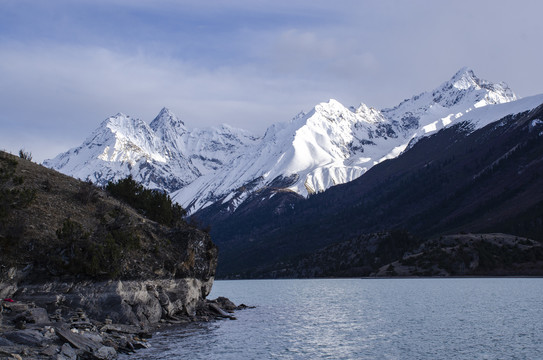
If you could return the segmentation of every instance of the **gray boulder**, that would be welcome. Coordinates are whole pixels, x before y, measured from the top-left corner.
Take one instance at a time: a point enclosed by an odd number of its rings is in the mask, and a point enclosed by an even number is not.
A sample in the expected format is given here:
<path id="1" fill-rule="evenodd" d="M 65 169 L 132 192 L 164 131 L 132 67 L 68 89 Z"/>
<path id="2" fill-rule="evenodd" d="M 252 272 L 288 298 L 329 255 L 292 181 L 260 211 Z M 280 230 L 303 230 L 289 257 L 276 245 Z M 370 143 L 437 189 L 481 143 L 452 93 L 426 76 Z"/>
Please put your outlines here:
<path id="1" fill-rule="evenodd" d="M 118 354 L 117 354 L 116 350 L 112 347 L 106 346 L 102 346 L 93 353 L 93 354 L 97 359 L 104 360 L 111 360 L 116 359 Z"/>
<path id="2" fill-rule="evenodd" d="M 15 343 L 23 345 L 32 346 L 37 346 L 42 345 L 43 342 L 46 341 L 45 337 L 39 331 L 30 329 L 25 329 L 27 330 L 12 331 L 4 333 L 5 338 Z"/>
<path id="3" fill-rule="evenodd" d="M 45 308 L 37 307 L 35 308 L 31 308 L 26 311 L 23 315 L 24 319 L 25 319 L 26 323 L 43 324 L 49 323 L 50 321 L 48 314 Z"/>
<path id="4" fill-rule="evenodd" d="M 61 347 L 61 351 L 57 356 L 56 360 L 77 360 L 77 354 L 75 350 L 67 343 L 66 343 Z"/>
<path id="5" fill-rule="evenodd" d="M 83 351 L 92 353 L 103 345 L 97 342 L 79 334 L 71 332 L 69 329 L 55 328 L 55 331 L 58 337 L 63 341 L 69 343 L 73 347 L 77 349 L 83 350 Z"/>
<path id="6" fill-rule="evenodd" d="M 0 338 L 0 346 L 4 347 L 9 346 L 13 346 L 14 344 L 13 342 L 5 338 L 1 337 Z"/>

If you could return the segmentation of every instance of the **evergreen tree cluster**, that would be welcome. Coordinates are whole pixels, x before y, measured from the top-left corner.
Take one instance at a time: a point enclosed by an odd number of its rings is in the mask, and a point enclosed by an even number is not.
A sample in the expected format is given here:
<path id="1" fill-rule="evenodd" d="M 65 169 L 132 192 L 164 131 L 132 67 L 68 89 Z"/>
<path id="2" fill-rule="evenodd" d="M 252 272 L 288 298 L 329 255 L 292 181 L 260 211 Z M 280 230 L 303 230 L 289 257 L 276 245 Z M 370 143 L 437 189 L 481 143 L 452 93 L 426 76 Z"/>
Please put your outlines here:
<path id="1" fill-rule="evenodd" d="M 125 202 L 134 208 L 143 215 L 156 222 L 169 226 L 174 227 L 179 225 L 183 222 L 183 218 L 186 214 L 186 210 L 182 208 L 179 204 L 173 203 L 169 195 L 158 190 L 147 189 L 137 182 L 129 175 L 128 177 L 114 182 L 110 181 L 105 189 L 113 196 Z"/>

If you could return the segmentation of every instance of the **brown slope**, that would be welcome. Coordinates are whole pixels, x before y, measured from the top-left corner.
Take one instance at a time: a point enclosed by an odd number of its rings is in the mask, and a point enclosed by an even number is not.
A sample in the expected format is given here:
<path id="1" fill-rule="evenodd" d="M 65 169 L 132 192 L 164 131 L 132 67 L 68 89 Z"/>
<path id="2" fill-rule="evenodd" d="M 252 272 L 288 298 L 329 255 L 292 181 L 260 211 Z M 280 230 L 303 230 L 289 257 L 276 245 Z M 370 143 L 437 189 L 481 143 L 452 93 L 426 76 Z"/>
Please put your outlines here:
<path id="1" fill-rule="evenodd" d="M 39 282 L 55 278 L 80 280 L 176 278 L 191 277 L 206 279 L 213 277 L 217 261 L 217 251 L 208 234 L 185 224 L 173 229 L 147 219 L 128 206 L 109 196 L 106 192 L 87 183 L 72 178 L 26 160 L 0 152 L 0 231 L 1 261 L 0 280 L 8 280 L 15 270 L 28 282 Z"/>

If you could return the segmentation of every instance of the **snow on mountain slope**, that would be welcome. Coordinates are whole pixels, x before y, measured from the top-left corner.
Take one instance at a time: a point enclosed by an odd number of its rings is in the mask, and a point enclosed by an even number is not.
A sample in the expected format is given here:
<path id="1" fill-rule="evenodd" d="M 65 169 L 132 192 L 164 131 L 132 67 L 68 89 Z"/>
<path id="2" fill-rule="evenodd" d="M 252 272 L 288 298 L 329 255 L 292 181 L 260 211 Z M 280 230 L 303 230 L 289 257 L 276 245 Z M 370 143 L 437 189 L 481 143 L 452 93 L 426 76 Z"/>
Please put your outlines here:
<path id="1" fill-rule="evenodd" d="M 255 142 L 257 138 L 244 130 L 236 129 L 225 124 L 218 127 L 188 130 L 183 122 L 167 108 L 163 108 L 156 118 L 151 122 L 150 127 L 158 138 L 162 141 L 171 153 L 170 157 L 173 158 L 177 154 L 185 154 L 189 161 L 195 168 L 198 176 L 203 175 L 216 170 L 228 162 L 232 154 Z"/>
<path id="2" fill-rule="evenodd" d="M 149 126 L 144 121 L 122 114 L 118 114 L 105 120 L 82 145 L 59 155 L 53 159 L 44 161 L 44 165 L 80 179 L 86 179 L 103 186 L 109 181 L 121 179 L 129 175 L 147 187 L 172 192 L 192 182 L 197 178 L 220 166 L 229 159 L 233 152 L 238 151 L 255 139 L 245 131 L 232 128 L 225 125 L 219 128 L 199 129 L 189 132 L 182 121 L 164 107 Z"/>
<path id="3" fill-rule="evenodd" d="M 462 116 L 477 108 L 514 101 L 518 98 L 505 83 L 494 84 L 477 77 L 470 68 L 462 68 L 449 80 L 432 91 L 422 93 L 405 100 L 396 107 L 382 110 L 382 114 L 403 130 L 404 138 L 414 139 L 430 135 L 451 124 L 459 121 Z M 398 156 L 407 146 L 409 142 L 403 142 L 394 147 L 392 151 L 384 156 L 380 161 Z M 414 140 L 409 143 L 414 144 Z"/>
<path id="4" fill-rule="evenodd" d="M 161 140 L 163 144 L 167 145 L 172 152 L 181 154 L 185 152 L 183 141 L 184 136 L 188 131 L 183 122 L 167 108 L 163 108 L 151 123 L 149 126 L 152 130 L 157 138 Z M 175 156 L 173 153 L 169 156 Z"/>
<path id="5" fill-rule="evenodd" d="M 246 199 L 265 187 L 281 191 L 292 191 L 303 196 L 323 191 L 334 185 L 354 180 L 378 163 L 397 156 L 420 138 L 461 121 L 469 121 L 475 129 L 509 114 L 529 110 L 542 102 L 540 96 L 518 100 L 514 93 L 503 83 L 495 84 L 479 79 L 469 68 L 463 68 L 450 79 L 431 91 L 422 93 L 404 101 L 394 108 L 378 110 L 362 104 L 357 107 L 346 107 L 334 100 L 316 105 L 308 114 L 300 113 L 289 122 L 271 125 L 262 138 L 256 138 L 247 132 L 224 125 L 214 128 L 189 130 L 182 121 L 165 107 L 149 125 L 142 121 L 119 114 L 108 119 L 80 146 L 45 162 L 45 165 L 70 175 L 102 184 L 130 175 L 148 187 L 162 189 L 170 193 L 173 198 L 192 213 L 216 202 L 226 204 L 229 211 L 233 211 Z"/>
<path id="6" fill-rule="evenodd" d="M 237 196 L 231 194 L 243 187 L 250 192 L 275 180 L 282 179 L 281 186 L 304 195 L 324 190 L 332 185 L 349 181 L 361 175 L 366 170 L 358 158 L 347 167 L 344 162 L 354 155 L 362 153 L 365 139 L 359 138 L 367 135 L 369 129 L 386 120 L 379 113 L 362 105 L 359 112 L 353 112 L 334 100 L 329 102 L 320 104 L 308 114 L 294 118 L 290 123 L 272 125 L 261 140 L 247 152 L 234 159 L 230 164 L 216 172 L 202 177 L 173 195 L 175 199 L 189 209 L 199 209 L 226 197 L 238 203 L 247 195 L 242 192 Z M 356 125 L 360 135 L 352 131 Z"/>
<path id="7" fill-rule="evenodd" d="M 120 113 L 107 119 L 86 139 L 82 145 L 59 155 L 53 159 L 44 161 L 44 165 L 80 179 L 88 179 L 95 183 L 103 185 L 112 180 L 121 178 L 131 174 L 139 181 L 150 187 L 160 187 L 159 183 L 166 188 L 179 186 L 193 180 L 196 176 L 190 168 L 188 179 L 178 179 L 170 174 L 171 167 L 168 163 L 170 155 L 164 145 L 147 124 L 141 120 Z"/>
<path id="8" fill-rule="evenodd" d="M 202 129 L 195 129 L 186 135 L 184 141 L 186 154 L 190 154 L 191 163 L 198 168 L 200 174 L 205 175 L 215 171 L 229 163 L 236 154 L 253 145 L 258 141 L 258 138 L 244 130 L 234 128 L 224 124 L 218 127 Z"/>
<path id="9" fill-rule="evenodd" d="M 309 113 L 294 119 L 289 124 L 275 124 L 268 129 L 260 144 L 247 154 L 242 155 L 227 167 L 198 179 L 186 187 L 173 194 L 174 198 L 191 211 L 201 209 L 216 201 L 231 202 L 230 211 L 234 210 L 250 193 L 280 179 L 289 179 L 281 183 L 282 187 L 304 196 L 325 190 L 334 185 L 354 180 L 380 161 L 398 156 L 414 139 L 434 133 L 444 127 L 465 119 L 464 115 L 476 109 L 491 105 L 516 101 L 516 95 L 504 84 L 493 84 L 480 79 L 469 68 L 463 68 L 449 80 L 432 91 L 423 93 L 404 101 L 396 107 L 380 111 L 362 104 L 357 108 L 347 108 L 335 100 L 319 104 Z"/>
<path id="10" fill-rule="evenodd" d="M 383 114 L 388 118 L 399 123 L 405 129 L 425 127 L 429 121 L 437 115 L 457 110 L 467 110 L 493 104 L 503 103 L 517 100 L 517 97 L 505 83 L 494 84 L 478 78 L 470 68 L 462 68 L 448 81 L 444 83 L 432 91 L 422 93 L 404 101 L 394 108 L 382 110 Z"/>

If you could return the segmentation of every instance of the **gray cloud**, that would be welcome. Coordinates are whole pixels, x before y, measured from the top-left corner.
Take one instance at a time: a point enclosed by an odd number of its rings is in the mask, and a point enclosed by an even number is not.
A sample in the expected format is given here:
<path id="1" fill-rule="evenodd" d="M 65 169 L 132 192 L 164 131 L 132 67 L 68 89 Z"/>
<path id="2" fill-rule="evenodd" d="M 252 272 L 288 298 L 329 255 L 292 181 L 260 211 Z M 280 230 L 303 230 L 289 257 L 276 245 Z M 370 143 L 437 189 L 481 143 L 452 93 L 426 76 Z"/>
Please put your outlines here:
<path id="1" fill-rule="evenodd" d="M 300 110 L 308 110 L 317 103 L 334 97 L 347 105 L 357 105 L 360 101 L 379 108 L 393 106 L 405 98 L 438 85 L 463 66 L 470 66 L 482 77 L 492 81 L 506 81 L 522 97 L 542 92 L 543 73 L 540 69 L 542 53 L 539 43 L 543 33 L 538 18 L 543 9 L 543 4 L 537 1 L 457 1 L 453 2 L 409 1 L 228 1 L 77 1 L 56 1 L 43 2 L 9 1 L 0 15 L 0 119 L 0 147 L 16 152 L 22 146 L 33 152 L 36 159 L 42 160 L 80 143 L 103 119 L 120 111 L 150 121 L 163 106 L 168 106 L 192 128 L 225 123 L 261 134 L 272 122 L 287 121 Z"/>

